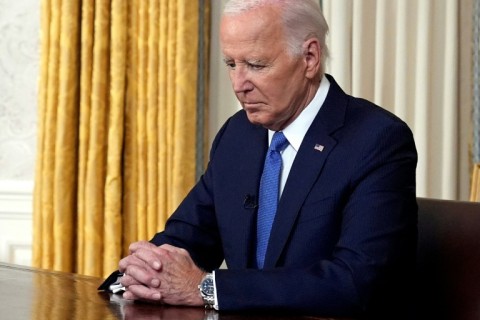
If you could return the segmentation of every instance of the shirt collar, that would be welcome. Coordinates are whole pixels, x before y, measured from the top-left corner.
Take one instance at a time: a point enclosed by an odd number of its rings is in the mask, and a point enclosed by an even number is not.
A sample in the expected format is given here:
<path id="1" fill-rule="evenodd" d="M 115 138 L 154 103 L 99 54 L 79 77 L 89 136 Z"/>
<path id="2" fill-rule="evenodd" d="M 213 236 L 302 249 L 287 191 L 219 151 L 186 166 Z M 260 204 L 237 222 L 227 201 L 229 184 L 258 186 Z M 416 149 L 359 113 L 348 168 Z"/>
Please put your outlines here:
<path id="1" fill-rule="evenodd" d="M 326 98 L 330 85 L 330 83 L 324 74 L 319 87 L 313 99 L 294 121 L 283 130 L 282 131 L 289 142 L 290 146 L 292 146 L 297 153 L 305 135 L 309 128 L 322 106 Z M 269 130 L 269 145 L 275 131 Z"/>

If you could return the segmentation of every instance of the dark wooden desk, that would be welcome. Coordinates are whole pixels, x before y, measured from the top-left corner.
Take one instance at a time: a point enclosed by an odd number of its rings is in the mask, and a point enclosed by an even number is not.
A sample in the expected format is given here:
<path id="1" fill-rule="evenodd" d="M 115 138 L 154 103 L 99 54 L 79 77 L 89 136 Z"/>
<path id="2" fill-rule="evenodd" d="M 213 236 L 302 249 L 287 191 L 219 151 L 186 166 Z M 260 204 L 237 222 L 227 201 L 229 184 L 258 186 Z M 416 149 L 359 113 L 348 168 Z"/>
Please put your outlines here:
<path id="1" fill-rule="evenodd" d="M 102 319 L 175 320 L 201 320 L 205 319 L 220 320 L 253 320 L 257 319 L 278 320 L 301 319 L 327 319 L 323 318 L 278 315 L 227 314 L 214 311 L 206 311 L 202 308 L 188 308 L 164 306 L 129 302 L 122 299 L 117 295 L 96 292 L 103 279 L 66 273 L 47 271 L 0 263 L 0 319 L 7 320 L 37 319 L 42 320 L 86 319 L 91 320 Z"/>

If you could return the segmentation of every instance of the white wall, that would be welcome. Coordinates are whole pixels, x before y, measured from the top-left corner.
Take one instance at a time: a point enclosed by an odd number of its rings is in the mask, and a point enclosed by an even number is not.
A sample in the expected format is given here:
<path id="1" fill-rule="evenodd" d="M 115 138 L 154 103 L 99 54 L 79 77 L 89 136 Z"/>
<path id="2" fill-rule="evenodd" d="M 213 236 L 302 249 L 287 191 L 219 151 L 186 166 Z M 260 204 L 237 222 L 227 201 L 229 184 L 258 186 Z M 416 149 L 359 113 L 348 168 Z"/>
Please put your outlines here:
<path id="1" fill-rule="evenodd" d="M 37 86 L 39 59 L 39 32 L 40 0 L 0 0 L 0 261 L 26 265 L 31 265 L 32 221 L 32 194 L 35 154 L 37 107 Z"/>
<path id="2" fill-rule="evenodd" d="M 39 58 L 39 0 L 0 0 L 0 180 L 31 180 L 33 176 L 35 152 L 37 108 L 37 85 Z"/>
<path id="3" fill-rule="evenodd" d="M 210 88 L 209 97 L 210 101 L 209 118 L 209 139 L 211 144 L 215 135 L 227 118 L 240 109 L 239 104 L 233 92 L 228 75 L 226 67 L 223 61 L 223 57 L 220 50 L 219 41 L 219 26 L 221 13 L 226 0 L 212 1 L 212 23 L 210 69 Z"/>

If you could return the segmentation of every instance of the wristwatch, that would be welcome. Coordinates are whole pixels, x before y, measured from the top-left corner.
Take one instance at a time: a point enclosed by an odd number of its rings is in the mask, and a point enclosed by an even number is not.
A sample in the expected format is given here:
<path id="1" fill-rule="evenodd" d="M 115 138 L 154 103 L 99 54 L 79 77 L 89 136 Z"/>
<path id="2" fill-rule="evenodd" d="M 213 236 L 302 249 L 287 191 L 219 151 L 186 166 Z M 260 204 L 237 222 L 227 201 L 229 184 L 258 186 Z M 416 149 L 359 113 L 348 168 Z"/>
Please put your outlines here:
<path id="1" fill-rule="evenodd" d="M 204 302 L 205 308 L 210 309 L 214 307 L 215 301 L 214 295 L 215 293 L 215 289 L 213 275 L 212 273 L 207 273 L 204 277 L 201 282 L 198 286 L 201 295 Z"/>

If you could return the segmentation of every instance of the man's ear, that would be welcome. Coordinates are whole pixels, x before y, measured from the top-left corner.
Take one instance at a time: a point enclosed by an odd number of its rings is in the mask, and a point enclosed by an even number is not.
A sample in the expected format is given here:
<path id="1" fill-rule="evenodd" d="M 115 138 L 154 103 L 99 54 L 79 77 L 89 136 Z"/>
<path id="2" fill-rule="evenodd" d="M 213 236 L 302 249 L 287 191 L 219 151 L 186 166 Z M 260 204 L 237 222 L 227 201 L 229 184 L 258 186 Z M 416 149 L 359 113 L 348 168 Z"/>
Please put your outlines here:
<path id="1" fill-rule="evenodd" d="M 318 76 L 321 66 L 321 53 L 322 55 L 320 44 L 318 39 L 314 38 L 309 38 L 311 39 L 306 40 L 303 45 L 304 57 L 306 64 L 306 78 L 312 79 Z"/>

